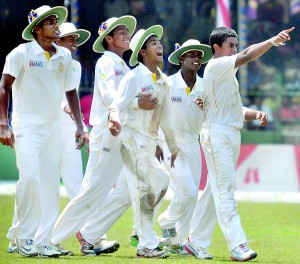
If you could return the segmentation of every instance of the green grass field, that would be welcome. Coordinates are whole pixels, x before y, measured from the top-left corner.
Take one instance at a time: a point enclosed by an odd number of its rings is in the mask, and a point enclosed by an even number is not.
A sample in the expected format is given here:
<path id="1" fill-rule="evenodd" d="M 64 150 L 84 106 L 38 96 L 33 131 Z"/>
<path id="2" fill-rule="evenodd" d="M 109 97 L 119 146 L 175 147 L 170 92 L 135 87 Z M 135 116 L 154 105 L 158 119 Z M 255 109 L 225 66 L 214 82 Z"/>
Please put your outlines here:
<path id="1" fill-rule="evenodd" d="M 17 254 L 8 254 L 6 251 L 9 241 L 6 237 L 7 230 L 10 226 L 13 214 L 14 196 L 0 196 L 0 263 L 16 263 L 20 264 L 25 263 L 37 263 L 46 262 L 47 264 L 58 263 L 123 263 L 204 263 L 232 263 L 225 241 L 218 227 L 215 230 L 211 247 L 209 248 L 209 252 L 214 256 L 214 260 L 198 260 L 193 257 L 180 257 L 172 255 L 167 259 L 160 260 L 156 259 L 135 259 L 135 248 L 129 247 L 128 240 L 132 230 L 133 220 L 132 210 L 130 208 L 107 234 L 109 239 L 118 240 L 121 245 L 120 249 L 113 254 L 102 255 L 95 257 L 85 257 L 80 254 L 78 243 L 75 236 L 62 243 L 63 247 L 74 250 L 75 256 L 62 257 L 58 259 L 24 258 Z M 250 203 L 242 202 L 238 204 L 243 226 L 248 238 L 251 242 L 251 247 L 257 251 L 258 257 L 251 263 L 300 263 L 300 204 L 268 203 Z M 68 200 L 62 197 L 61 204 L 61 210 Z M 162 209 L 167 206 L 167 202 L 165 202 Z M 160 234 L 158 227 L 156 226 L 158 234 Z"/>

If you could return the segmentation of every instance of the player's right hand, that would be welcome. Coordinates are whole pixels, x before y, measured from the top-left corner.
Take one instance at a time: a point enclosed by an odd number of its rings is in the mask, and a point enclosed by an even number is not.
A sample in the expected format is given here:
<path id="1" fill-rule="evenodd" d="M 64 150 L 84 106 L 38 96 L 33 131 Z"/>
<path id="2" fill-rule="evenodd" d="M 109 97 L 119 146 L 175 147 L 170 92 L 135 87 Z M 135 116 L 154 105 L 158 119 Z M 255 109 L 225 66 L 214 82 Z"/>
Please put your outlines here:
<path id="1" fill-rule="evenodd" d="M 118 136 L 120 134 L 121 130 L 121 124 L 118 122 L 114 120 L 110 119 L 109 121 L 109 125 L 108 126 L 110 131 L 113 136 Z"/>
<path id="2" fill-rule="evenodd" d="M 174 168 L 175 166 L 175 164 L 174 163 L 177 157 L 178 153 L 180 149 L 178 147 L 178 151 L 177 149 L 176 153 L 172 154 L 171 159 L 171 168 Z"/>
<path id="3" fill-rule="evenodd" d="M 0 143 L 5 146 L 10 146 L 12 149 L 14 145 L 14 134 L 11 129 L 10 129 L 8 125 L 0 125 Z"/>
<path id="4" fill-rule="evenodd" d="M 138 105 L 140 109 L 147 110 L 152 110 L 157 106 L 158 102 L 157 98 L 152 96 L 151 94 L 141 94 L 139 99 L 138 100 Z"/>

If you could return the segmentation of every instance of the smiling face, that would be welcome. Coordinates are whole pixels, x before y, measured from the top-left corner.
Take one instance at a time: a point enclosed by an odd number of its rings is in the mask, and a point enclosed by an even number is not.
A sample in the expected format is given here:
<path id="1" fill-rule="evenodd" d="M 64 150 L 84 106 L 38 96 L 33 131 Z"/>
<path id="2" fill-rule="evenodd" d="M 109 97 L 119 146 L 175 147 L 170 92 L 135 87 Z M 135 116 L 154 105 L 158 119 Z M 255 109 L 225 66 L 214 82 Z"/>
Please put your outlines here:
<path id="1" fill-rule="evenodd" d="M 76 34 L 72 35 L 65 36 L 57 40 L 56 39 L 56 44 L 59 44 L 57 45 L 62 46 L 70 50 L 71 54 L 74 55 L 78 46 L 78 42 L 79 36 Z"/>
<path id="2" fill-rule="evenodd" d="M 181 65 L 181 68 L 185 70 L 197 71 L 200 69 L 202 61 L 203 56 L 203 52 L 202 51 L 192 50 L 194 51 L 189 51 L 185 53 L 179 57 L 179 61 Z"/>
<path id="3" fill-rule="evenodd" d="M 108 35 L 104 37 L 108 45 L 107 51 L 108 50 L 109 50 L 118 54 L 121 53 L 121 54 L 125 51 L 129 49 L 129 45 L 131 37 L 127 28 L 125 25 L 121 25 L 117 27 Z"/>

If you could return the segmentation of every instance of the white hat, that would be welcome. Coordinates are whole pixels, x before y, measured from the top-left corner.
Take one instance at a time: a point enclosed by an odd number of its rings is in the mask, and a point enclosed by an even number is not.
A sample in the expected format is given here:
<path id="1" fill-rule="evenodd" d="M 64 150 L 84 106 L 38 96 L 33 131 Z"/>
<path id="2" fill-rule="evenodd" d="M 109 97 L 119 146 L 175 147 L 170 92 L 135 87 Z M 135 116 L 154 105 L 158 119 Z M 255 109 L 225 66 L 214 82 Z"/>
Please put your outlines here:
<path id="1" fill-rule="evenodd" d="M 64 22 L 66 23 L 62 23 L 59 28 L 60 28 L 60 38 L 71 35 L 79 35 L 78 42 L 78 46 L 82 45 L 83 44 L 89 39 L 91 34 L 88 30 L 82 29 L 76 29 L 75 25 L 74 24 L 69 22 Z"/>
<path id="2" fill-rule="evenodd" d="M 129 63 L 131 66 L 135 66 L 138 62 L 138 60 L 137 59 L 139 50 L 140 50 L 144 43 L 150 36 L 155 35 L 159 38 L 157 39 L 161 39 L 163 32 L 163 27 L 160 25 L 155 25 L 150 27 L 146 30 L 144 29 L 140 29 L 132 38 L 130 42 L 130 49 L 132 50 L 132 54 L 130 58 Z"/>
<path id="3" fill-rule="evenodd" d="M 193 39 L 189 39 L 180 46 L 177 42 L 175 45 L 175 51 L 171 53 L 169 57 L 168 56 L 168 61 L 173 64 L 178 65 L 179 65 L 179 57 L 187 52 L 195 50 L 203 52 L 202 64 L 204 64 L 208 62 L 211 59 L 212 55 L 211 47 L 209 45 L 201 44 L 200 41 Z"/>
<path id="4" fill-rule="evenodd" d="M 48 16 L 52 15 L 56 15 L 58 20 L 58 24 L 61 25 L 65 20 L 67 16 L 68 12 L 66 8 L 62 6 L 51 7 L 46 5 L 40 7 L 35 10 L 32 9 L 29 13 L 28 16 L 29 25 L 24 29 L 22 34 L 22 38 L 29 41 L 34 39 L 33 34 L 32 36 L 32 31 L 35 25 L 39 23 L 41 21 Z"/>
<path id="5" fill-rule="evenodd" d="M 104 53 L 105 49 L 102 44 L 104 37 L 112 31 L 116 27 L 121 25 L 125 25 L 126 26 L 128 30 L 130 35 L 132 35 L 136 27 L 136 20 L 133 16 L 125 15 L 127 16 L 122 16 L 118 18 L 117 17 L 113 17 L 102 23 L 99 27 L 99 28 L 98 32 L 99 36 L 96 40 L 93 45 L 93 50 L 98 53 Z"/>

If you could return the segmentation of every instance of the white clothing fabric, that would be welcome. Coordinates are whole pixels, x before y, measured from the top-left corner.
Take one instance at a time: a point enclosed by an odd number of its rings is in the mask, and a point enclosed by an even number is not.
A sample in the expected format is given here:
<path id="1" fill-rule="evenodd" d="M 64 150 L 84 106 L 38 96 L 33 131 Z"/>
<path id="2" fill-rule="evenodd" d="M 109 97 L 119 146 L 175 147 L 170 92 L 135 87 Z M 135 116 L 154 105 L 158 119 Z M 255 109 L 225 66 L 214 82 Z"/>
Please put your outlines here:
<path id="1" fill-rule="evenodd" d="M 177 236 L 172 242 L 176 244 L 184 245 L 189 232 L 190 223 L 197 200 L 202 167 L 201 160 L 201 154 L 199 140 L 199 136 L 203 121 L 203 111 L 193 102 L 197 99 L 202 98 L 203 88 L 202 78 L 197 76 L 195 86 L 188 96 L 186 92 L 187 85 L 182 77 L 180 69 L 177 73 L 169 77 L 170 81 L 170 90 L 172 115 L 171 117 L 173 122 L 175 135 L 179 145 L 180 151 L 175 162 L 175 168 L 171 168 L 171 174 L 170 187 L 174 190 L 174 195 L 167 209 L 159 216 L 158 221 L 160 228 L 165 229 L 176 228 Z"/>
<path id="2" fill-rule="evenodd" d="M 78 195 L 71 200 L 60 215 L 55 224 L 52 234 L 52 243 L 57 244 L 73 235 L 83 227 L 94 215 L 96 211 L 100 209 L 117 179 L 123 167 L 122 159 L 120 153 L 119 139 L 111 135 L 108 128 L 93 127 L 90 136 L 90 148 L 88 161 L 81 188 Z"/>
<path id="3" fill-rule="evenodd" d="M 239 92 L 239 85 L 235 75 L 238 69 L 239 68 L 234 68 L 237 54 L 232 56 L 226 56 L 218 58 L 212 58 L 207 64 L 204 72 L 203 83 L 204 90 L 203 91 L 205 122 L 210 123 L 220 124 L 233 127 L 239 129 L 243 128 L 243 121 L 244 121 L 241 98 Z"/>
<path id="4" fill-rule="evenodd" d="M 60 131 L 60 124 L 58 120 L 55 124 L 47 125 L 35 126 L 19 129 L 13 129 L 15 137 L 15 142 L 14 146 L 16 155 L 17 166 L 19 173 L 19 179 L 16 186 L 16 212 L 17 224 L 15 227 L 15 236 L 19 239 L 33 239 L 35 245 L 38 246 L 50 243 L 52 229 L 57 218 L 59 210 L 59 185 L 60 179 L 59 174 L 61 154 L 58 150 L 61 144 Z"/>
<path id="5" fill-rule="evenodd" d="M 156 85 L 152 78 L 152 74 L 148 68 L 141 63 L 136 68 L 132 70 L 122 79 L 117 95 L 112 103 L 110 107 L 110 112 L 117 115 L 117 120 L 121 112 L 126 110 L 126 118 L 124 122 L 124 127 L 131 128 L 137 131 L 138 133 L 156 140 L 158 137 L 158 132 L 159 126 L 161 127 L 165 136 L 167 145 L 173 155 L 178 149 L 174 134 L 173 129 L 168 129 L 172 127 L 170 119 L 171 113 L 170 107 L 171 101 L 168 95 L 169 91 L 168 81 L 166 75 L 161 72 L 159 68 L 158 69 L 161 78 L 157 80 Z M 140 96 L 140 94 L 150 94 L 158 99 L 158 106 L 152 111 L 139 109 L 132 107 L 132 101 Z"/>
<path id="6" fill-rule="evenodd" d="M 71 119 L 70 115 L 65 112 L 64 108 L 68 103 L 64 93 L 61 105 L 61 111 L 60 116 L 61 128 L 62 143 L 61 147 L 62 151 L 61 170 L 61 177 L 65 186 L 68 197 L 70 200 L 76 196 L 81 188 L 81 184 L 83 179 L 83 170 L 81 152 L 80 150 L 76 149 L 76 146 L 74 137 L 76 130 L 76 126 L 75 122 Z M 78 91 L 80 83 L 81 75 L 81 66 L 79 62 L 73 59 L 73 66 L 74 86 Z"/>
<path id="7" fill-rule="evenodd" d="M 108 108 L 114 99 L 120 82 L 125 75 L 130 69 L 120 57 L 114 53 L 109 51 L 105 51 L 101 58 L 97 62 L 95 68 L 95 81 L 94 79 L 95 86 L 91 108 L 90 117 L 90 124 L 93 126 L 98 126 L 103 127 L 107 126 L 108 120 L 107 121 L 108 112 Z"/>
<path id="8" fill-rule="evenodd" d="M 235 183 L 235 170 L 239 154 L 241 141 L 240 136 L 240 129 L 243 125 L 244 115 L 238 88 L 238 83 L 235 76 L 236 71 L 235 66 L 236 55 L 232 56 L 216 58 L 209 61 L 204 72 L 204 107 L 205 119 L 200 137 L 201 143 L 206 159 L 208 170 L 208 178 L 215 206 L 216 213 L 219 225 L 226 240 L 230 252 L 237 246 L 247 241 L 244 231 L 241 225 L 240 218 L 237 211 L 236 201 L 234 197 Z M 197 203 L 198 210 L 206 211 L 204 205 L 211 205 L 207 190 L 207 195 L 202 196 Z M 204 232 L 202 237 L 198 234 L 199 241 L 207 241 L 202 245 L 197 246 L 207 246 L 209 239 L 212 235 L 213 228 L 209 227 L 206 233 Z M 198 221 L 199 225 L 198 227 L 193 226 L 193 230 L 203 230 L 207 228 L 206 224 L 207 220 L 206 215 L 201 214 Z"/>
<path id="9" fill-rule="evenodd" d="M 12 126 L 22 128 L 27 126 L 48 124 L 59 119 L 59 111 L 62 99 L 63 92 L 75 89 L 73 85 L 73 74 L 71 53 L 66 49 L 53 44 L 57 52 L 48 61 L 41 46 L 34 40 L 20 45 L 8 54 L 3 71 L 4 74 L 8 74 L 16 78 L 12 86 L 13 105 L 12 116 Z"/>
<path id="10" fill-rule="evenodd" d="M 126 174 L 128 184 L 134 213 L 134 221 L 136 230 L 139 237 L 138 249 L 146 248 L 151 249 L 156 248 L 159 242 L 158 238 L 154 230 L 153 219 L 155 203 L 155 194 L 153 180 L 154 166 L 154 159 L 159 125 L 163 130 L 169 148 L 172 154 L 177 152 L 178 148 L 169 118 L 170 114 L 170 106 L 169 89 L 166 76 L 158 69 L 160 77 L 155 83 L 148 68 L 141 63 L 137 67 L 127 74 L 122 80 L 115 98 L 110 108 L 110 112 L 118 121 L 120 112 L 126 111 L 126 116 L 120 137 L 122 143 L 121 148 L 122 157 L 125 165 L 129 173 Z M 129 107 L 134 99 L 138 97 L 142 93 L 146 94 L 150 93 L 157 98 L 159 103 L 154 110 L 133 109 Z"/>
<path id="11" fill-rule="evenodd" d="M 59 174 L 61 153 L 57 151 L 61 144 L 61 129 L 59 121 L 60 107 L 63 93 L 74 89 L 73 84 L 72 59 L 69 51 L 54 44 L 56 52 L 48 61 L 41 46 L 35 40 L 20 45 L 7 56 L 3 74 L 8 74 L 16 78 L 12 86 L 13 105 L 12 124 L 15 137 L 15 149 L 17 165 L 19 172 L 19 178 L 16 188 L 16 198 L 13 225 L 8 232 L 7 237 L 11 239 L 15 238 L 22 239 L 33 239 L 36 246 L 50 244 L 51 232 L 58 214 L 59 206 Z"/>
<path id="12" fill-rule="evenodd" d="M 90 122 L 93 126 L 90 135 L 90 148 L 88 161 L 81 188 L 79 194 L 70 201 L 61 214 L 58 219 L 53 230 L 52 242 L 56 244 L 75 234 L 79 230 L 93 217 L 96 211 L 100 209 L 112 188 L 122 170 L 123 164 L 120 152 L 120 147 L 119 138 L 113 137 L 108 128 L 108 107 L 115 95 L 120 81 L 129 69 L 120 57 L 110 51 L 106 51 L 96 64 L 95 73 L 94 92 L 92 105 Z"/>
<path id="13" fill-rule="evenodd" d="M 120 175 L 116 183 L 115 188 L 111 191 L 100 210 L 98 210 L 96 214 L 80 231 L 83 236 L 89 243 L 93 244 L 110 229 L 113 225 L 126 211 L 131 205 L 130 192 L 126 177 L 126 169 Z M 155 165 L 153 177 L 153 181 L 155 197 L 154 220 L 156 217 L 164 196 L 167 190 L 169 182 L 169 173 L 167 169 L 165 162 L 161 164 L 155 157 Z"/>

